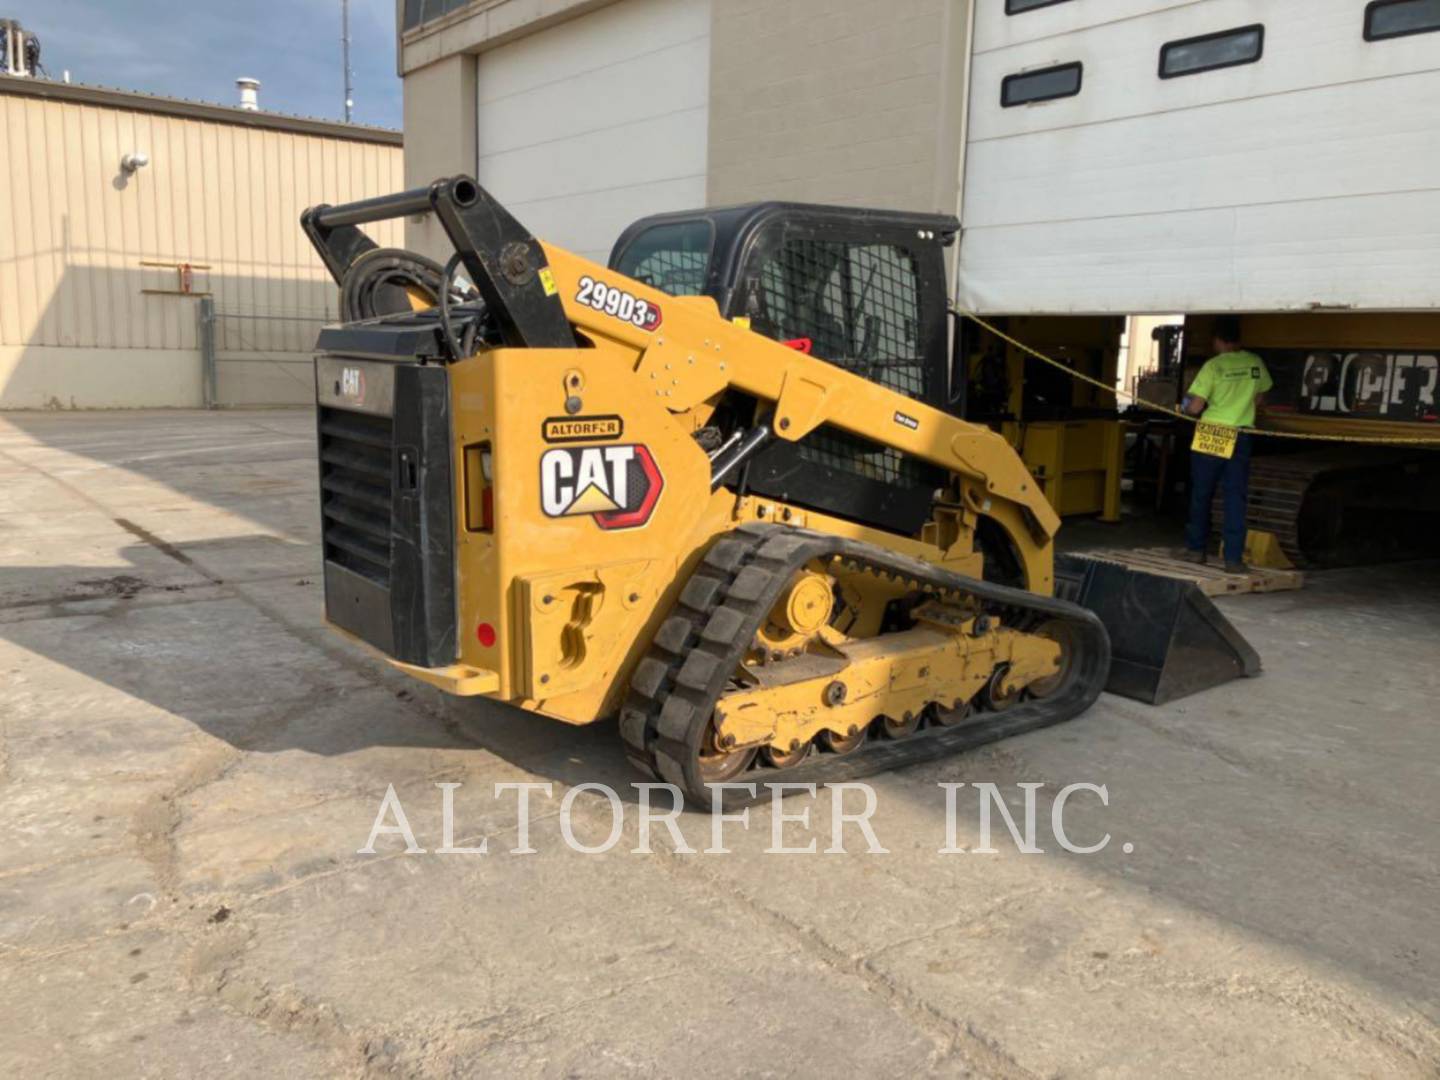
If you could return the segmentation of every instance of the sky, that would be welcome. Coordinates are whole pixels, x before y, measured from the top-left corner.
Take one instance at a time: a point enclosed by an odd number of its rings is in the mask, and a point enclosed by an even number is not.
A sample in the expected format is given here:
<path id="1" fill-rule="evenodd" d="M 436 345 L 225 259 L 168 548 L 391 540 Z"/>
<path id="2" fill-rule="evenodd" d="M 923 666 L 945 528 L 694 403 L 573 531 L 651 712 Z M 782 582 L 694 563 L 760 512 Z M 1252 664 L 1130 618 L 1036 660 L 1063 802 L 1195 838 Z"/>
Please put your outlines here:
<path id="1" fill-rule="evenodd" d="M 234 78 L 246 75 L 260 80 L 261 109 L 328 119 L 344 119 L 340 0 L 0 0 L 0 16 L 15 18 L 42 41 L 41 63 L 55 80 L 68 68 L 72 81 L 231 105 L 238 101 Z M 401 83 L 395 72 L 395 0 L 349 0 L 355 122 L 395 128 L 401 127 Z"/>

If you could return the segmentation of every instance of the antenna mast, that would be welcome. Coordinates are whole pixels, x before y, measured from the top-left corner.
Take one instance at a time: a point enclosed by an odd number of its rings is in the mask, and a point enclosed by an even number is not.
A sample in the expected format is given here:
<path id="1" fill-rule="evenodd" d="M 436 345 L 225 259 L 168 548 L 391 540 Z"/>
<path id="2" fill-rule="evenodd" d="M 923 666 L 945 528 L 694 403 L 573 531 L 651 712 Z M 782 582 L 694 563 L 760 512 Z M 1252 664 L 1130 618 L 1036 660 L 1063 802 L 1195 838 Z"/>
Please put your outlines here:
<path id="1" fill-rule="evenodd" d="M 344 118 L 347 123 L 352 121 L 353 98 L 352 70 L 350 56 L 349 0 L 341 0 L 342 28 L 342 60 L 344 72 Z"/>

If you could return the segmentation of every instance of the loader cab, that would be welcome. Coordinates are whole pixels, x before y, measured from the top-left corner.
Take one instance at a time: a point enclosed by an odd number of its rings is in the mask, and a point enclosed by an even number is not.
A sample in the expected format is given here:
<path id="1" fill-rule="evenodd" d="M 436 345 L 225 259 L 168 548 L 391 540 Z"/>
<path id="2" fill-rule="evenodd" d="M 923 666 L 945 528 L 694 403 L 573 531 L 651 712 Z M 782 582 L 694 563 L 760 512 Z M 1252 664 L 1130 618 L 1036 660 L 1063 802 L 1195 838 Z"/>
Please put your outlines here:
<path id="1" fill-rule="evenodd" d="M 610 268 L 673 295 L 704 295 L 714 299 L 724 317 L 937 408 L 948 408 L 950 377 L 944 250 L 958 233 L 958 221 L 950 216 L 775 202 L 663 214 L 639 220 L 622 233 L 611 254 Z M 748 490 L 905 535 L 914 535 L 928 518 L 935 490 L 946 482 L 943 471 L 879 443 L 824 426 L 799 442 L 774 441 L 755 458 L 746 475 L 736 481 Z M 726 408 L 745 410 L 747 402 L 731 402 Z"/>

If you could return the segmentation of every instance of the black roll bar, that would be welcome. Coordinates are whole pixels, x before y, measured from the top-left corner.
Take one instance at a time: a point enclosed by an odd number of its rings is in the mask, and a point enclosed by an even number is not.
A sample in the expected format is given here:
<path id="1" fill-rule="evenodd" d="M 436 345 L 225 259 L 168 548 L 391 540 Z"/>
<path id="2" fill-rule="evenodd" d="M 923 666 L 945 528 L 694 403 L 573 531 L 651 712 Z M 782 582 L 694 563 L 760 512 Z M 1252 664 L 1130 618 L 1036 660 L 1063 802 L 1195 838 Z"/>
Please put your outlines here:
<path id="1" fill-rule="evenodd" d="M 441 225 L 494 320 L 505 344 L 512 347 L 575 347 L 575 335 L 548 274 L 540 274 L 549 267 L 542 246 L 509 212 L 471 177 L 462 175 L 434 182 L 431 186 L 335 206 L 324 204 L 305 210 L 300 224 L 338 285 L 356 259 L 377 246 L 357 226 L 384 220 L 433 213 Z"/>
<path id="2" fill-rule="evenodd" d="M 322 227 L 333 228 L 344 225 L 358 225 L 405 216 L 430 213 L 432 209 L 431 200 L 431 188 L 418 188 L 411 190 L 358 201 L 338 206 L 323 205 L 312 209 L 316 223 Z"/>

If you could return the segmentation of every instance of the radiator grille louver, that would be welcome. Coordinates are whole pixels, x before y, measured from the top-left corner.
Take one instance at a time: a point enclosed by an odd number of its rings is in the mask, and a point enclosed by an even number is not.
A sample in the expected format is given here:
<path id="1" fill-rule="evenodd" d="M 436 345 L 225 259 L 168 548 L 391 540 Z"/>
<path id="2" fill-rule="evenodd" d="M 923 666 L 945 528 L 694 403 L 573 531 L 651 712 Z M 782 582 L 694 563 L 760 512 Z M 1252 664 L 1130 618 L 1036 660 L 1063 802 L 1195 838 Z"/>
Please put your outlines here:
<path id="1" fill-rule="evenodd" d="M 389 587 L 391 559 L 391 489 L 393 429 L 391 418 L 322 407 L 320 418 L 320 477 L 324 557 L 382 586 Z"/>

